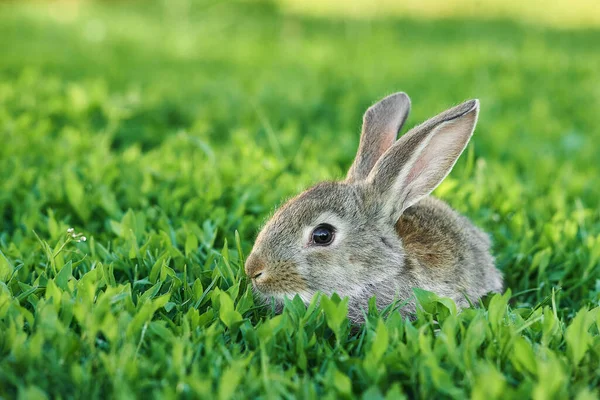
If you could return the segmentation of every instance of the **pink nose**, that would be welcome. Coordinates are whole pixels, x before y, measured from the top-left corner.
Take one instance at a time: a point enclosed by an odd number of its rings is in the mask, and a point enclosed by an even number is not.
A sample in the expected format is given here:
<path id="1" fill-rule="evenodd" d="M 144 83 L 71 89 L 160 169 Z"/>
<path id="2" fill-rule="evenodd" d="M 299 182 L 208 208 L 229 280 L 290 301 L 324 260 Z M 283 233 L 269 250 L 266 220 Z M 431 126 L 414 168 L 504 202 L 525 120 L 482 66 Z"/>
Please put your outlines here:
<path id="1" fill-rule="evenodd" d="M 257 279 L 264 273 L 265 265 L 264 261 L 253 253 L 252 252 L 246 261 L 245 266 L 245 271 L 248 277 L 252 279 Z"/>

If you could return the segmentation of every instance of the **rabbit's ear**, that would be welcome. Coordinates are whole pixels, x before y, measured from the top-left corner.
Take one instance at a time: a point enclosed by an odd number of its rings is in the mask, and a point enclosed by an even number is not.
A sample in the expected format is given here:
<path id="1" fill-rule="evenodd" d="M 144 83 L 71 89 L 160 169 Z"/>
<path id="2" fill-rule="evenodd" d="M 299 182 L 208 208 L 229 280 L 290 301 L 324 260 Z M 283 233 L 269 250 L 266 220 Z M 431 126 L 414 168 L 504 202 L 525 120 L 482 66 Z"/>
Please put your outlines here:
<path id="1" fill-rule="evenodd" d="M 379 159 L 368 177 L 368 181 L 383 200 L 384 210 L 384 215 L 391 217 L 394 223 L 398 220 L 404 210 L 432 192 L 450 172 L 472 135 L 476 124 L 479 110 L 479 100 L 471 100 L 446 111 L 439 115 L 414 128 L 404 135 Z"/>
<path id="2" fill-rule="evenodd" d="M 410 99 L 405 93 L 401 92 L 386 97 L 377 103 L 368 108 L 363 117 L 363 124 L 358 151 L 355 159 L 347 174 L 347 182 L 353 182 L 363 180 L 368 176 L 377 161 L 381 156 L 395 141 L 399 130 L 404 123 L 410 110 Z"/>

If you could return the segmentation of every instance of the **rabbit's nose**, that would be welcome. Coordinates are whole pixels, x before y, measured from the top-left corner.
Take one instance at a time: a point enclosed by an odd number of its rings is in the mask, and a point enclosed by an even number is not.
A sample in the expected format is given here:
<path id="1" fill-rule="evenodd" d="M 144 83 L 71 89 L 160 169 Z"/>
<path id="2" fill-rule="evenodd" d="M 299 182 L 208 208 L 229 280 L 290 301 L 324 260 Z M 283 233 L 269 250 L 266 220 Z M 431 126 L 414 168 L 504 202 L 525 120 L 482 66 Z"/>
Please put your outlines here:
<path id="1" fill-rule="evenodd" d="M 246 261 L 245 266 L 245 271 L 248 277 L 254 280 L 260 278 L 263 273 L 265 269 L 265 264 L 263 260 L 258 256 L 252 253 L 251 253 Z"/>

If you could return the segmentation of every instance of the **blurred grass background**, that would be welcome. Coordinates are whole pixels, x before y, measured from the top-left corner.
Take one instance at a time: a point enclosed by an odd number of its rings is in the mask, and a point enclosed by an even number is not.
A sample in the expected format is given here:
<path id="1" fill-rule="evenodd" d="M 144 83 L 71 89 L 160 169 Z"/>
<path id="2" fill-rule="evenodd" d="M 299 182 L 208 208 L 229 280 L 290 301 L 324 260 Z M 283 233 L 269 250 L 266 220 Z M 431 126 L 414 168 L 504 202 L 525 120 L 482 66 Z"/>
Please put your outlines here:
<path id="1" fill-rule="evenodd" d="M 562 336 L 567 326 L 592 326 L 573 318 L 577 311 L 600 303 L 600 214 L 599 111 L 600 17 L 597 1 L 436 1 L 218 1 L 167 0 L 142 2 L 0 2 L 0 284 L 0 312 L 3 336 L 0 340 L 0 380 L 9 396 L 47 392 L 111 394 L 169 393 L 179 383 L 197 395 L 218 390 L 223 399 L 230 395 L 302 396 L 394 393 L 394 381 L 410 396 L 462 397 L 477 392 L 490 399 L 502 395 L 587 396 L 599 384 L 600 346 L 596 328 Z M 390 351 L 409 357 L 401 362 L 386 357 L 378 379 L 359 367 L 376 322 L 336 343 L 322 318 L 303 325 L 291 311 L 285 322 L 252 305 L 236 247 L 235 230 L 239 231 L 241 253 L 249 251 L 260 224 L 281 201 L 319 180 L 341 178 L 355 155 L 362 113 L 373 102 L 399 89 L 408 93 L 414 102 L 408 128 L 467 98 L 481 99 L 481 113 L 473 141 L 447 180 L 435 192 L 491 234 L 497 259 L 512 293 L 512 308 L 499 323 L 509 332 L 506 347 L 497 351 L 498 332 L 488 329 L 485 338 L 466 340 L 487 314 L 461 314 L 456 335 L 467 344 L 453 356 L 440 353 L 446 339 L 432 334 L 421 319 L 416 325 L 427 340 L 413 335 L 412 325 L 394 321 L 386 326 L 405 329 L 390 339 Z M 212 312 L 226 303 L 218 290 L 228 292 L 244 320 L 240 333 Z M 88 305 L 91 322 L 70 309 L 91 281 L 98 299 Z M 297 338 L 297 323 L 315 331 L 319 341 L 305 365 L 297 357 L 311 336 Z M 68 226 L 87 235 L 87 243 L 68 243 L 69 251 L 59 255 Z M 169 294 L 171 305 L 148 312 L 146 305 Z M 177 351 L 190 354 L 214 346 L 214 352 L 180 360 Z M 266 343 L 261 351 L 249 332 L 256 328 Z M 232 375 L 240 374 L 239 386 L 222 385 Z M 189 324 L 198 328 L 190 337 L 184 335 Z M 440 368 L 450 375 L 447 381 L 436 376 Z M 584 350 L 581 356 L 571 346 L 578 341 Z M 543 325 L 555 314 L 557 327 Z M 179 362 L 188 369 L 179 370 L 166 367 Z M 555 339 L 547 339 L 553 328 L 561 332 Z M 302 378 L 290 378 L 290 372 L 303 371 Z M 102 298 L 113 305 L 108 315 Z M 151 340 L 144 341 L 144 322 Z M 231 260 L 220 250 L 230 248 Z"/>

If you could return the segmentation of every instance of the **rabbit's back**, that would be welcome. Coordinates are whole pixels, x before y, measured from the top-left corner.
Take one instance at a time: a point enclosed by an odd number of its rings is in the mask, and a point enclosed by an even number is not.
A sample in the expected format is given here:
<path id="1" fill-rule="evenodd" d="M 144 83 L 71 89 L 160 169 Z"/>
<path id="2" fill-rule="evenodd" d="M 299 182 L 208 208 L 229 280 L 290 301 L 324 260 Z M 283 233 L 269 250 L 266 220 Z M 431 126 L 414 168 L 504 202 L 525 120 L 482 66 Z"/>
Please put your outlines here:
<path id="1" fill-rule="evenodd" d="M 491 243 L 487 235 L 441 200 L 428 196 L 404 211 L 396 225 L 396 230 L 401 239 L 405 252 L 405 272 L 419 283 L 419 287 L 453 299 L 461 306 L 468 305 L 464 294 L 474 303 L 487 292 L 500 292 L 502 288 L 502 278 L 494 263 L 490 250 Z"/>

